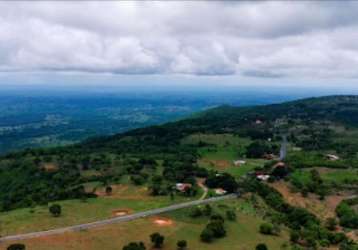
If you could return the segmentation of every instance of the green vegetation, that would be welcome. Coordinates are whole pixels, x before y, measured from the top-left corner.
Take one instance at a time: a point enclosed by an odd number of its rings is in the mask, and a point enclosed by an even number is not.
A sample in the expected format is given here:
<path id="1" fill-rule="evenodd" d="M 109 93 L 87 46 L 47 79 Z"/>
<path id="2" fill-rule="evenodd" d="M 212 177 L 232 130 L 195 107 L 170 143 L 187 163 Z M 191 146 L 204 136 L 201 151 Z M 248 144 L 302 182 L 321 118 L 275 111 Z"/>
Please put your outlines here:
<path id="1" fill-rule="evenodd" d="M 283 237 L 280 228 L 289 228 L 292 245 L 302 245 L 313 248 L 334 245 L 349 246 L 353 245 L 344 234 L 335 232 L 333 222 L 326 226 L 313 214 L 303 208 L 290 205 L 281 194 L 267 184 L 256 180 L 256 175 L 271 175 L 267 182 L 285 180 L 304 196 L 310 193 L 318 194 L 321 199 L 338 190 L 357 188 L 358 138 L 346 139 L 358 131 L 358 120 L 352 116 L 358 113 L 358 97 L 352 96 L 335 97 L 315 98 L 274 105 L 238 108 L 225 106 L 212 109 L 189 119 L 135 130 L 113 136 L 92 139 L 72 146 L 40 149 L 30 149 L 0 157 L 0 185 L 2 189 L 0 196 L 0 210 L 9 214 L 0 214 L 7 222 L 11 216 L 36 207 L 27 222 L 39 218 L 36 209 L 48 209 L 48 204 L 55 202 L 62 207 L 61 221 L 49 217 L 41 220 L 53 226 L 76 221 L 108 217 L 112 210 L 125 207 L 135 211 L 162 206 L 198 196 L 203 182 L 210 190 L 208 195 L 215 195 L 215 189 L 223 189 L 228 192 L 252 193 L 258 197 L 253 207 L 261 212 L 267 221 L 255 220 L 255 232 L 261 232 L 263 237 Z M 238 207 L 225 209 L 218 214 L 212 206 L 191 208 L 183 223 L 199 223 L 201 227 L 195 229 L 197 239 L 214 244 L 224 237 L 229 237 L 241 220 L 237 212 Z M 336 208 L 341 226 L 356 228 L 356 214 L 351 203 L 343 202 Z M 138 190 L 146 190 L 145 200 L 116 195 L 115 185 L 126 185 Z M 287 158 L 283 164 L 277 159 L 283 135 L 287 135 L 289 143 Z M 162 247 L 164 233 L 158 231 L 152 238 L 155 247 Z M 178 231 L 178 239 L 190 239 L 189 235 Z M 176 189 L 176 183 L 185 183 L 186 188 L 180 191 Z M 91 215 L 87 210 L 89 203 L 96 213 Z M 241 209 L 253 210 L 252 206 L 242 205 Z M 260 242 L 267 243 L 257 239 L 252 249 Z M 7 225 L 7 230 L 16 230 Z M 82 212 L 76 214 L 75 209 Z"/>

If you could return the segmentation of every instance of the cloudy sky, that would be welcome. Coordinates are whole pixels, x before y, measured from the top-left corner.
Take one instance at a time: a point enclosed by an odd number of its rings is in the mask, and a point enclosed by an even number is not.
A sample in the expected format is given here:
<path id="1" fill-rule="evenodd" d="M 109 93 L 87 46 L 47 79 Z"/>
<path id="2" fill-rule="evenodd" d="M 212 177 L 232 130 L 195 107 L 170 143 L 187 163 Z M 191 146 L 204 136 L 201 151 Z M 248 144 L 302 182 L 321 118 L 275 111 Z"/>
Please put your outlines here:
<path id="1" fill-rule="evenodd" d="M 29 2 L 0 2 L 0 84 L 61 81 L 88 82 L 107 81 L 113 83 L 127 81 L 168 81 L 203 82 L 207 81 L 239 83 L 278 82 L 308 84 L 323 84 L 328 82 L 358 84 L 358 1 L 313 1 L 213 2 L 208 1 L 156 2 L 131 1 L 87 2 L 58 2 Z"/>

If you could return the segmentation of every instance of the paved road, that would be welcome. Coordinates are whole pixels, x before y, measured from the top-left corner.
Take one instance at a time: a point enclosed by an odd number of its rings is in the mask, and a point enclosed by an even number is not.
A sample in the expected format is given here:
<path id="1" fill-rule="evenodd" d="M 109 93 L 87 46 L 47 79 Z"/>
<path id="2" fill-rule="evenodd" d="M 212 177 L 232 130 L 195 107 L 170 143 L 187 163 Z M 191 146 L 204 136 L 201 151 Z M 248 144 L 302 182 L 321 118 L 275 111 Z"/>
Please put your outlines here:
<path id="1" fill-rule="evenodd" d="M 166 207 L 150 210 L 129 215 L 107 219 L 89 223 L 72 226 L 61 228 L 44 231 L 22 234 L 10 236 L 7 236 L 0 238 L 0 243 L 6 241 L 19 241 L 23 240 L 37 237 L 53 235 L 68 232 L 74 232 L 93 228 L 112 224 L 117 223 L 131 221 L 137 219 L 159 214 L 176 210 L 190 207 L 198 205 L 205 204 L 222 200 L 237 198 L 237 194 L 230 194 L 224 196 L 216 197 L 203 200 L 199 200 L 177 204 Z"/>

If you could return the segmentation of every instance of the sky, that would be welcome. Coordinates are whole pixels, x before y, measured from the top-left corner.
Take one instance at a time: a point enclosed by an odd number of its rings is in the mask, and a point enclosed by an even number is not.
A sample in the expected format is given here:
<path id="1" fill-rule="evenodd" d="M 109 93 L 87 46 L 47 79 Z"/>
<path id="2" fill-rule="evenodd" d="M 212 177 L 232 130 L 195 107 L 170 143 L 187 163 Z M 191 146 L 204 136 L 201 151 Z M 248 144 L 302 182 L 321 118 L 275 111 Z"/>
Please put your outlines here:
<path id="1" fill-rule="evenodd" d="M 191 86 L 243 86 L 268 85 L 347 88 L 358 88 L 358 1 L 253 1 L 249 2 L 189 1 L 123 1 L 107 1 L 103 2 L 89 1 L 64 1 L 12 2 L 2 1 L 0 5 L 0 86 L 22 84 L 36 84 L 99 85 L 103 84 L 128 86 L 141 84 L 149 86 L 156 84 L 164 86 L 178 85 Z"/>

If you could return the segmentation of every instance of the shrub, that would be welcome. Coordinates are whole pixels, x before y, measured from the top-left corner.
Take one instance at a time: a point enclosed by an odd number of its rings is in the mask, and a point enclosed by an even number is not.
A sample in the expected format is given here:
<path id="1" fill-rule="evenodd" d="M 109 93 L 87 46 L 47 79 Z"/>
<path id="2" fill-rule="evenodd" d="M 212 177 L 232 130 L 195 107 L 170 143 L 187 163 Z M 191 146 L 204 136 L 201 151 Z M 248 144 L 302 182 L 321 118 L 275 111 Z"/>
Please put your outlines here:
<path id="1" fill-rule="evenodd" d="M 58 217 L 60 216 L 62 211 L 61 206 L 57 204 L 54 204 L 49 207 L 49 211 L 54 217 Z"/>
<path id="2" fill-rule="evenodd" d="M 212 241 L 214 237 L 214 234 L 212 230 L 206 227 L 202 232 L 200 235 L 200 237 L 203 242 L 207 242 L 208 243 Z"/>
<path id="3" fill-rule="evenodd" d="M 122 248 L 124 250 L 146 250 L 146 248 L 143 242 L 132 242 Z"/>
<path id="4" fill-rule="evenodd" d="M 274 228 L 272 224 L 268 223 L 264 223 L 260 225 L 260 233 L 268 235 L 273 235 L 274 233 Z"/>
<path id="5" fill-rule="evenodd" d="M 256 246 L 256 250 L 268 250 L 267 246 L 265 244 L 261 243 Z"/>
<path id="6" fill-rule="evenodd" d="M 161 248 L 164 242 L 164 236 L 160 235 L 162 234 L 156 233 L 154 233 L 150 235 L 151 242 L 153 243 L 156 248 Z"/>
<path id="7" fill-rule="evenodd" d="M 226 218 L 231 221 L 235 221 L 236 219 L 236 215 L 235 211 L 229 210 L 226 212 Z"/>
<path id="8" fill-rule="evenodd" d="M 182 250 L 186 248 L 187 246 L 187 241 L 185 240 L 179 240 L 177 243 L 177 245 L 178 249 Z"/>
<path id="9" fill-rule="evenodd" d="M 112 193 L 112 187 L 111 186 L 107 186 L 105 190 L 105 191 L 107 195 L 111 195 Z"/>
<path id="10" fill-rule="evenodd" d="M 7 250 L 25 250 L 26 248 L 24 244 L 23 244 L 15 243 L 17 244 L 13 244 L 7 247 Z"/>

